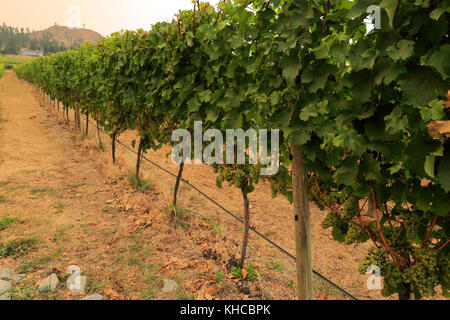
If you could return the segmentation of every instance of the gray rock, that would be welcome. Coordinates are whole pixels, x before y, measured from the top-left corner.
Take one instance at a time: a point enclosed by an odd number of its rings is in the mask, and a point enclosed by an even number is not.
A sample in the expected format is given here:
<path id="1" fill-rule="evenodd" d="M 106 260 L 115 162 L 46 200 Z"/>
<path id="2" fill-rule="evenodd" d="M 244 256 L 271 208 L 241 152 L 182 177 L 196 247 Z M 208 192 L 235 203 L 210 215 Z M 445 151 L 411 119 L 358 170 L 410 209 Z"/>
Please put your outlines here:
<path id="1" fill-rule="evenodd" d="M 12 270 L 8 268 L 2 268 L 4 269 L 0 269 L 0 280 L 13 281 L 19 281 L 21 280 L 26 276 L 21 274 L 20 275 L 16 273 Z"/>
<path id="2" fill-rule="evenodd" d="M 11 282 L 3 280 L 0 280 L 0 301 L 9 300 L 11 300 L 10 292 L 12 289 L 13 288 Z"/>
<path id="3" fill-rule="evenodd" d="M 66 284 L 68 288 L 72 293 L 74 295 L 85 295 L 86 293 L 86 289 L 88 282 L 87 276 L 83 276 L 78 272 L 68 278 Z"/>
<path id="4" fill-rule="evenodd" d="M 15 272 L 8 268 L 2 268 L 4 269 L 0 269 L 0 280 L 9 280 L 7 281 L 14 280 L 16 278 L 17 274 Z"/>
<path id="5" fill-rule="evenodd" d="M 26 275 L 24 274 L 19 274 L 18 276 L 17 274 L 15 281 L 20 281 L 26 277 Z"/>
<path id="6" fill-rule="evenodd" d="M 52 274 L 41 282 L 37 290 L 37 291 L 41 293 L 52 292 L 56 289 L 59 283 L 59 280 L 56 274 Z"/>
<path id="7" fill-rule="evenodd" d="M 91 295 L 81 299 L 79 300 L 95 300 L 100 301 L 98 300 L 103 300 L 103 296 L 99 294 L 95 294 Z"/>
<path id="8" fill-rule="evenodd" d="M 16 273 L 12 270 L 8 268 L 2 268 L 4 269 L 0 269 L 0 280 L 3 280 L 16 282 L 22 280 L 27 275 L 22 274 L 18 274 Z"/>
<path id="9" fill-rule="evenodd" d="M 178 287 L 178 285 L 176 281 L 167 279 L 163 279 L 164 283 L 164 287 L 162 288 L 162 292 L 165 293 L 169 293 L 175 291 Z"/>

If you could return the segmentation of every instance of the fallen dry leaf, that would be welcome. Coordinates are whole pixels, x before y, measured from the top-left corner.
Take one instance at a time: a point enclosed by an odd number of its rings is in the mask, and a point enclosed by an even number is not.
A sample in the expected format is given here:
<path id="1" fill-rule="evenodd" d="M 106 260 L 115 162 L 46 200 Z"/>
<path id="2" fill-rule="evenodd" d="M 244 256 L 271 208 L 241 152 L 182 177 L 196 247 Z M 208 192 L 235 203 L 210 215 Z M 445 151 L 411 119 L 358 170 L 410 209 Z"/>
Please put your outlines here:
<path id="1" fill-rule="evenodd" d="M 450 120 L 446 120 L 444 121 L 433 121 L 428 124 L 428 131 L 430 136 L 435 140 L 444 140 L 450 138 Z"/>
<path id="2" fill-rule="evenodd" d="M 107 296 L 111 299 L 117 298 L 117 299 L 121 296 L 113 289 L 113 285 L 109 285 L 105 288 L 105 292 L 106 296 Z"/>
<path id="3" fill-rule="evenodd" d="M 248 274 L 248 272 L 244 269 L 242 269 L 242 279 L 245 280 Z"/>

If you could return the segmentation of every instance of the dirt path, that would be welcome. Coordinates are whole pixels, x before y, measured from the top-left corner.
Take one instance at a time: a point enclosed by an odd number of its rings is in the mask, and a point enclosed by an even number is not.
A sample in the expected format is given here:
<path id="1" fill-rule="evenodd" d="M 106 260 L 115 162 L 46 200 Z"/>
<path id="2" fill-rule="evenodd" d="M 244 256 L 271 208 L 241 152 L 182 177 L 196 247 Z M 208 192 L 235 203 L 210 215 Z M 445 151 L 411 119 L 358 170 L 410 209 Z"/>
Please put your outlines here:
<path id="1" fill-rule="evenodd" d="M 113 288 L 114 281 L 120 281 L 121 271 L 115 269 L 114 260 L 118 258 L 118 251 L 109 252 L 108 244 L 117 243 L 117 237 L 126 233 L 126 217 L 118 217 L 112 207 L 105 207 L 105 203 L 114 203 L 110 198 L 121 189 L 118 184 L 108 186 L 99 164 L 95 159 L 96 150 L 88 145 L 78 143 L 75 135 L 40 106 L 30 87 L 17 79 L 13 72 L 7 72 L 0 83 L 0 112 L 2 120 L 0 126 L 0 219 L 5 217 L 18 218 L 17 222 L 0 232 L 0 241 L 7 244 L 11 241 L 32 240 L 34 244 L 30 252 L 10 252 L 8 256 L 0 260 L 0 267 L 8 267 L 18 271 L 27 271 L 28 275 L 16 292 L 17 298 L 38 298 L 34 289 L 37 283 L 54 270 L 63 277 L 65 268 L 71 263 L 78 263 L 84 272 L 90 276 L 90 292 L 103 291 L 110 285 L 111 292 L 115 292 Z M 61 289 L 56 293 L 42 298 L 70 298 L 68 290 Z M 128 239 L 124 236 L 123 247 L 128 246 Z"/>

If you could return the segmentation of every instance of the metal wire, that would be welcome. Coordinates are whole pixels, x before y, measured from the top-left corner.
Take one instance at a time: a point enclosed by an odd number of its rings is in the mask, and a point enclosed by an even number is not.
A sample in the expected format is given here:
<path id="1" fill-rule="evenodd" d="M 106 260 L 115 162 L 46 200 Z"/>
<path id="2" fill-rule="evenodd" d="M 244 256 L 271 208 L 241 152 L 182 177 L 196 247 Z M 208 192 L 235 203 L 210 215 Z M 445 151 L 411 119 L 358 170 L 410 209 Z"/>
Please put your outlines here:
<path id="1" fill-rule="evenodd" d="M 188 181 L 189 180 L 181 179 L 182 182 L 190 187 L 196 191 L 209 201 L 215 205 L 229 215 L 242 224 L 244 223 L 243 220 L 224 207 Z M 255 227 L 249 226 L 250 230 L 284 254 L 296 262 L 296 257 L 261 233 Z M 313 274 L 330 285 L 349 298 L 353 300 L 358 300 L 357 298 L 315 270 L 313 270 Z M 173 177 L 177 179 L 177 175 L 169 171 L 158 164 L 142 155 L 141 158 L 149 163 Z M 126 149 L 137 155 L 136 151 L 123 143 L 118 139 L 116 139 L 116 143 L 120 145 Z M 104 134 L 108 135 L 104 129 L 100 127 Z M 90 120 L 87 121 L 94 125 L 98 125 Z"/>

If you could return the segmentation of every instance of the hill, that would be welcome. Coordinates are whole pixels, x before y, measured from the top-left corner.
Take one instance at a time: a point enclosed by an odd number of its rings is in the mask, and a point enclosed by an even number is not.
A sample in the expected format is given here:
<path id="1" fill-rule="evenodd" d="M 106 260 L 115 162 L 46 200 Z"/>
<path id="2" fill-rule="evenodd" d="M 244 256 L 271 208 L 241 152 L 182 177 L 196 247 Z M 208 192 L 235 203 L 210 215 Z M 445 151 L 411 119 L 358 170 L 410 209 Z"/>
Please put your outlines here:
<path id="1" fill-rule="evenodd" d="M 8 26 L 3 23 L 0 27 L 0 54 L 10 54 L 17 55 L 23 49 L 25 49 L 37 52 L 41 51 L 46 55 L 56 52 L 74 49 L 78 48 L 83 42 L 97 42 L 102 36 L 97 32 L 87 29 L 69 29 L 71 28 L 55 25 L 42 31 L 30 31 L 28 27 L 27 29 Z"/>
<path id="2" fill-rule="evenodd" d="M 70 28 L 63 26 L 59 26 L 55 25 L 44 30 L 38 31 L 31 33 L 30 38 L 40 40 L 46 37 L 64 44 L 66 46 L 70 46 L 86 42 L 97 42 L 103 36 L 98 33 L 92 30 L 83 28 L 75 29 Z"/>

